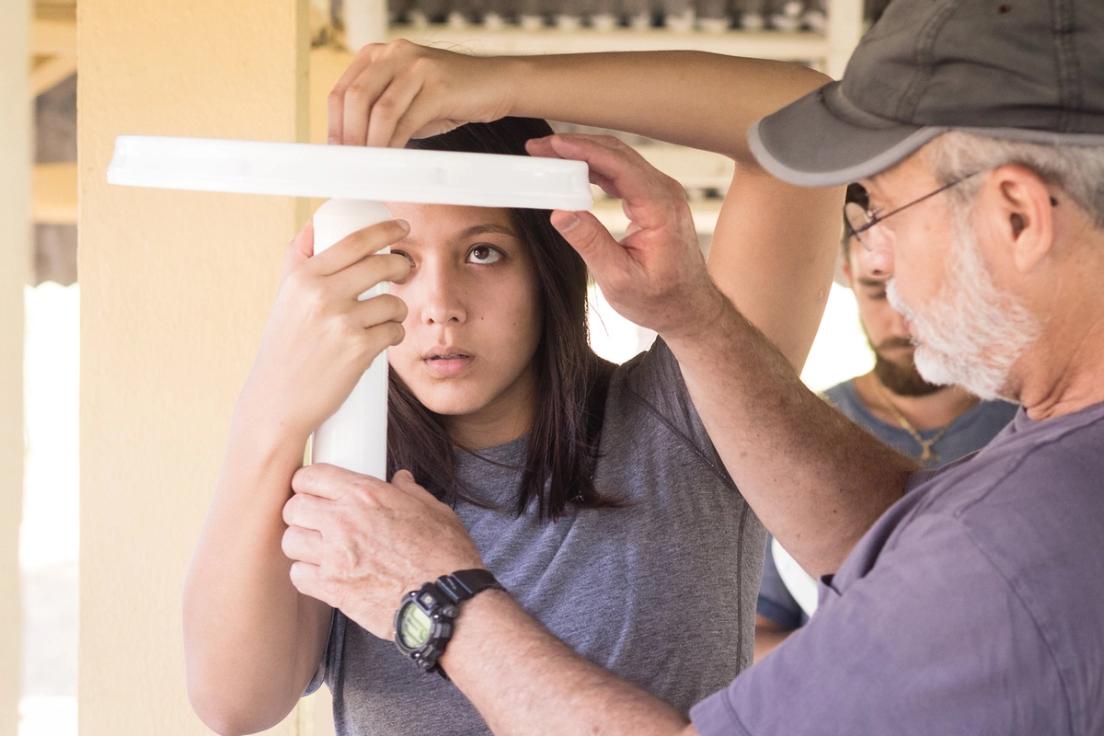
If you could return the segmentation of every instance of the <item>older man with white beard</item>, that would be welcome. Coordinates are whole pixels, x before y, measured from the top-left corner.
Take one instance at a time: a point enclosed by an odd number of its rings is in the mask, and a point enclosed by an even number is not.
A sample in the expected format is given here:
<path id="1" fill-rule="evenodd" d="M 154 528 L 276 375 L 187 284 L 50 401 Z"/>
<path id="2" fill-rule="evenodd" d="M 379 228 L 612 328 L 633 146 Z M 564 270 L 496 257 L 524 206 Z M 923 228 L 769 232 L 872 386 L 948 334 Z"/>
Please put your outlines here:
<path id="1" fill-rule="evenodd" d="M 862 246 L 849 232 L 846 219 L 841 244 L 841 276 L 854 294 L 859 320 L 876 362 L 871 370 L 824 390 L 824 398 L 835 408 L 883 442 L 917 461 L 925 469 L 935 469 L 982 449 L 1014 418 L 1018 406 L 1001 400 L 981 400 L 958 385 L 927 382 L 917 370 L 907 320 L 887 301 L 888 254 Z M 759 661 L 809 620 L 816 607 L 817 582 L 803 572 L 779 545 L 768 539 L 756 615 L 755 661 Z M 858 183 L 847 187 L 844 209 L 860 227 L 870 202 L 866 192 Z M 955 275 L 966 283 L 981 283 L 977 258 L 971 258 Z M 992 323 L 981 310 L 962 309 L 978 323 L 968 325 L 983 333 L 990 330 Z"/>
<path id="2" fill-rule="evenodd" d="M 751 133 L 752 148 L 764 169 L 796 185 L 827 187 L 859 180 L 869 193 L 870 208 L 846 213 L 854 236 L 893 270 L 892 300 L 910 317 L 918 367 L 927 379 L 954 382 L 983 397 L 1001 396 L 1024 406 L 1007 429 L 980 453 L 932 473 L 891 452 L 805 390 L 786 362 L 724 297 L 679 267 L 694 240 L 673 185 L 616 146 L 585 157 L 624 198 L 638 237 L 618 244 L 591 215 L 553 214 L 553 222 L 585 259 L 614 306 L 643 325 L 660 318 L 691 326 L 668 337 L 692 398 L 729 472 L 764 523 L 804 567 L 821 575 L 821 605 L 813 621 L 763 661 L 684 715 L 589 663 L 558 642 L 501 590 L 486 590 L 460 604 L 454 632 L 438 662 L 497 733 L 707 734 L 1104 734 L 1104 227 L 1104 5 L 1097 0 L 900 0 L 891 6 L 858 47 L 843 78 L 767 117 Z M 481 558 L 454 514 L 401 473 L 393 485 L 362 478 L 350 486 L 367 499 L 364 536 L 355 552 L 375 564 L 353 582 L 320 565 L 311 595 L 343 590 L 356 620 L 383 637 L 404 620 L 397 594 L 455 570 L 483 567 Z M 299 472 L 342 488 L 352 479 L 315 467 Z M 344 552 L 321 538 L 313 559 Z M 615 617 L 578 626 L 618 626 Z"/>

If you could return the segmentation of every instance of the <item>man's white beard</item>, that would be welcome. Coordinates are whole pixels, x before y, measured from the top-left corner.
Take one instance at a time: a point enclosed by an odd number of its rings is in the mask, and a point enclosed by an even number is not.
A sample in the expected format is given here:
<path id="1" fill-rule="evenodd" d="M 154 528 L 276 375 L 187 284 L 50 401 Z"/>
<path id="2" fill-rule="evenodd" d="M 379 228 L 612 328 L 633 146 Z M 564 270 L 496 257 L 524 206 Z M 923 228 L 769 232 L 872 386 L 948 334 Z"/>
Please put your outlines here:
<path id="1" fill-rule="evenodd" d="M 930 383 L 959 386 L 982 399 L 1008 398 L 1011 368 L 1039 333 L 1038 323 L 1025 307 L 1012 297 L 997 290 L 983 261 L 974 233 L 965 216 L 956 216 L 951 256 L 946 265 L 946 278 L 938 296 L 918 312 L 901 302 L 893 278 L 887 283 L 887 296 L 892 306 L 910 321 L 917 344 L 914 359 L 919 374 Z"/>

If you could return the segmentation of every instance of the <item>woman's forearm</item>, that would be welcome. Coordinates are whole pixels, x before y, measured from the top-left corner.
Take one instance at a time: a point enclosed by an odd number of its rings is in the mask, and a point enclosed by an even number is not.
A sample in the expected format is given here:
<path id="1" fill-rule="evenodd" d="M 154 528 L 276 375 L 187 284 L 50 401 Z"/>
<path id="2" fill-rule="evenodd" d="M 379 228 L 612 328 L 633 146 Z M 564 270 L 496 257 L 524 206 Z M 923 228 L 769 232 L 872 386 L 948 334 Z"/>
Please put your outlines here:
<path id="1" fill-rule="evenodd" d="M 689 51 L 630 52 L 512 57 L 503 62 L 513 65 L 512 115 L 545 118 L 632 132 L 669 142 L 724 154 L 743 164 L 758 168 L 750 154 L 745 131 L 759 118 L 830 81 L 829 77 L 799 64 Z"/>
<path id="2" fill-rule="evenodd" d="M 198 715 L 218 732 L 252 732 L 276 724 L 291 710 L 318 663 L 329 625 L 330 613 L 328 606 L 299 594 L 287 576 L 291 563 L 280 550 L 283 531 L 282 508 L 290 494 L 290 478 L 302 461 L 302 438 L 284 437 L 264 426 L 263 416 L 238 409 L 225 462 L 187 577 L 184 593 L 184 635 L 189 696 Z"/>

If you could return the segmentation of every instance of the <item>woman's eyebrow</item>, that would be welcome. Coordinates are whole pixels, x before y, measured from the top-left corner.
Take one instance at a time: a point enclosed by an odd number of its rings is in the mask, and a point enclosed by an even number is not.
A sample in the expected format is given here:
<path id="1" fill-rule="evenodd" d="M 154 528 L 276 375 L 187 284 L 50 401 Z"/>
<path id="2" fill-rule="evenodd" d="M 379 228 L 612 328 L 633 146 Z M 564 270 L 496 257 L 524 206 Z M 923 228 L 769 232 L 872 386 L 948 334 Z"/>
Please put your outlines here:
<path id="1" fill-rule="evenodd" d="M 492 223 L 486 223 L 472 226 L 467 228 L 456 235 L 456 240 L 464 240 L 481 234 L 490 233 L 495 233 L 505 235 L 514 238 L 518 237 L 515 231 L 509 227 Z"/>

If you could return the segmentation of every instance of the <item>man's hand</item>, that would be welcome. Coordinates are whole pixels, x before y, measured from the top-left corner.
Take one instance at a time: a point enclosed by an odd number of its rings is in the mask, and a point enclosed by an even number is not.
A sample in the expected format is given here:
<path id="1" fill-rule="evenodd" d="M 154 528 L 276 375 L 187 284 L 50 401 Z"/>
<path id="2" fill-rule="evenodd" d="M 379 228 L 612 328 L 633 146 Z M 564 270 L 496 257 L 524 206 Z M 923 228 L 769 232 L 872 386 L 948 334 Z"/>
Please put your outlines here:
<path id="1" fill-rule="evenodd" d="M 709 278 L 684 190 L 678 182 L 649 165 L 633 148 L 610 136 L 560 135 L 530 141 L 527 146 L 530 155 L 582 160 L 589 165 L 591 181 L 611 195 L 622 199 L 624 210 L 631 223 L 621 242 L 617 242 L 591 213 L 554 212 L 551 221 L 565 239 L 579 252 L 611 305 L 626 318 L 668 337 L 694 335 L 710 327 L 712 318 L 721 312 L 726 301 Z"/>
<path id="2" fill-rule="evenodd" d="M 346 616 L 376 636 L 391 639 L 393 618 L 404 593 L 440 576 L 459 570 L 485 567 L 477 550 L 455 513 L 416 483 L 409 471 L 399 471 L 390 483 L 329 465 L 315 464 L 298 470 L 291 481 L 294 494 L 284 506 L 283 519 L 288 525 L 281 544 L 284 552 L 293 562 L 289 575 L 297 590 L 341 610 Z"/>

